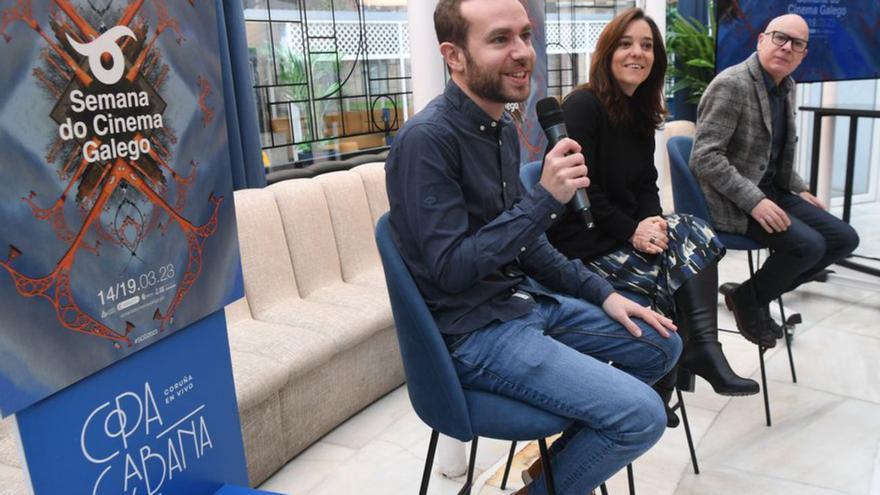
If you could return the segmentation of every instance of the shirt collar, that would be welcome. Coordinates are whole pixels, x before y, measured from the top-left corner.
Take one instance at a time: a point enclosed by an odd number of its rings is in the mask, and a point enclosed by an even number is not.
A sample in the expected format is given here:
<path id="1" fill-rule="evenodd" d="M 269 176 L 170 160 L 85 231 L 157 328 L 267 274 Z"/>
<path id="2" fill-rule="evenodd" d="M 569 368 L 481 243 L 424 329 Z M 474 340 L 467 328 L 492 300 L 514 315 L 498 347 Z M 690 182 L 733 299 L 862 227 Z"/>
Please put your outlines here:
<path id="1" fill-rule="evenodd" d="M 776 85 L 772 78 L 763 67 L 759 64 L 761 73 L 766 87 L 769 94 L 774 96 L 783 97 L 787 96 L 790 87 L 786 83 L 786 79 L 782 80 L 779 85 Z"/>
<path id="2" fill-rule="evenodd" d="M 512 122 L 510 115 L 505 111 L 500 120 L 494 120 L 467 95 L 454 81 L 450 79 L 444 91 L 444 96 L 460 111 L 465 114 L 474 125 L 475 128 L 482 132 L 489 132 L 493 133 L 498 129 Z"/>

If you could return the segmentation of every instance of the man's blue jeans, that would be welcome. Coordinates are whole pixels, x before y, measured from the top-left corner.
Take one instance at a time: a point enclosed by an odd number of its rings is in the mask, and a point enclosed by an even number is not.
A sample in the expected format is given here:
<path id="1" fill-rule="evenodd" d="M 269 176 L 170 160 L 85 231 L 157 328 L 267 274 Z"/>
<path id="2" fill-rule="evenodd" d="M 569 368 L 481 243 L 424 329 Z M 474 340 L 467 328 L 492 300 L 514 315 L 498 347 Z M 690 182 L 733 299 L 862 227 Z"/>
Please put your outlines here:
<path id="1" fill-rule="evenodd" d="M 665 339 L 645 323 L 635 320 L 643 330 L 643 337 L 636 338 L 598 307 L 575 298 L 538 296 L 536 311 L 509 322 L 495 322 L 453 343 L 450 349 L 457 372 L 464 387 L 488 391 L 515 399 L 576 421 L 551 448 L 551 459 L 557 493 L 584 495 L 646 451 L 661 437 L 666 425 L 666 414 L 661 399 L 649 386 L 669 371 L 677 361 L 683 345 L 678 335 Z M 543 476 L 531 485 L 530 494 L 546 494 Z"/>

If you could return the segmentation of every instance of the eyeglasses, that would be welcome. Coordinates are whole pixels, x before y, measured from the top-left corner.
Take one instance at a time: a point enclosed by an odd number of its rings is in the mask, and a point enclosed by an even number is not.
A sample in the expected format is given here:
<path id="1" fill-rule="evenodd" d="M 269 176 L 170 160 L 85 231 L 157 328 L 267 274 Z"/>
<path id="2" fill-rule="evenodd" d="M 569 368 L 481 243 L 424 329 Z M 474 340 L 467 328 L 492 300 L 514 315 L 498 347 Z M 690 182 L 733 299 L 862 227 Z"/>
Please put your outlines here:
<path id="1" fill-rule="evenodd" d="M 772 42 L 776 45 L 781 47 L 790 41 L 791 43 L 791 49 L 795 52 L 803 52 L 806 50 L 808 42 L 802 39 L 792 37 L 780 31 L 772 31 L 764 34 L 770 36 Z"/>

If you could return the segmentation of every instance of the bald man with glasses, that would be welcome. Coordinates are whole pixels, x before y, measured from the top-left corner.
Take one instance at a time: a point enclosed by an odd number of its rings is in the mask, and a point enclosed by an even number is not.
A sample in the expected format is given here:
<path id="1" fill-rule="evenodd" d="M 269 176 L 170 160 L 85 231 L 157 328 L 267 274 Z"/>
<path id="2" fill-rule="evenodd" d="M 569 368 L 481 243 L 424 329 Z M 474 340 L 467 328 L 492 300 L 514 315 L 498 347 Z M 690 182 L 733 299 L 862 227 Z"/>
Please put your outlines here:
<path id="1" fill-rule="evenodd" d="M 733 311 L 739 331 L 753 343 L 772 348 L 782 336 L 782 328 L 770 322 L 769 302 L 813 277 L 819 271 L 850 254 L 858 246 L 859 237 L 850 226 L 828 213 L 825 205 L 807 190 L 806 184 L 793 168 L 796 141 L 794 80 L 790 76 L 808 53 L 809 28 L 804 19 L 794 13 L 774 18 L 759 36 L 756 52 L 743 62 L 721 72 L 708 86 L 699 104 L 695 139 L 690 165 L 706 197 L 712 219 L 718 230 L 746 235 L 772 250 L 771 254 L 755 275 L 726 297 L 727 304 Z"/>

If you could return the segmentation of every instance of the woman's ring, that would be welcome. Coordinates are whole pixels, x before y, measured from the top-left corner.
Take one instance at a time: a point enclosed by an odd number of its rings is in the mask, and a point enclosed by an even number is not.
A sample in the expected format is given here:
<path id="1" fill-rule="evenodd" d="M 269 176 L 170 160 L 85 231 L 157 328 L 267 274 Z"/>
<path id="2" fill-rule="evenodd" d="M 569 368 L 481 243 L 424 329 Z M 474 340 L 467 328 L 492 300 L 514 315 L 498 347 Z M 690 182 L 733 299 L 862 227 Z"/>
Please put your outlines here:
<path id="1" fill-rule="evenodd" d="M 649 243 L 653 245 L 656 244 L 656 239 L 653 235 L 649 240 Z"/>

